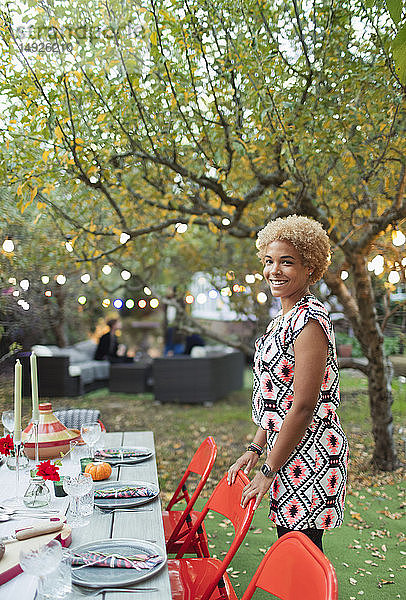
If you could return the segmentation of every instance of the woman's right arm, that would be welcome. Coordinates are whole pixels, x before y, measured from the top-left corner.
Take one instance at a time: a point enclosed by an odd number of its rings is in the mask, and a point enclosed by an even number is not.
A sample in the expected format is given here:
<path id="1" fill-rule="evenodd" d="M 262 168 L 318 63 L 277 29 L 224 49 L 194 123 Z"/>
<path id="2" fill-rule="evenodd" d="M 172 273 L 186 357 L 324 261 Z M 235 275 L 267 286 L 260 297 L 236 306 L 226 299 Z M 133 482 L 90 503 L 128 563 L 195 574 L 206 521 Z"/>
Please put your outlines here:
<path id="1" fill-rule="evenodd" d="M 237 459 L 233 465 L 229 468 L 228 473 L 228 484 L 231 485 L 234 483 L 237 474 L 240 469 L 243 469 L 245 474 L 248 475 L 250 471 L 254 468 L 258 461 L 259 457 L 256 452 L 247 450 L 244 454 Z M 257 431 L 254 438 L 251 443 L 255 444 L 263 448 L 265 447 L 266 443 L 266 431 L 262 427 L 258 427 Z"/>

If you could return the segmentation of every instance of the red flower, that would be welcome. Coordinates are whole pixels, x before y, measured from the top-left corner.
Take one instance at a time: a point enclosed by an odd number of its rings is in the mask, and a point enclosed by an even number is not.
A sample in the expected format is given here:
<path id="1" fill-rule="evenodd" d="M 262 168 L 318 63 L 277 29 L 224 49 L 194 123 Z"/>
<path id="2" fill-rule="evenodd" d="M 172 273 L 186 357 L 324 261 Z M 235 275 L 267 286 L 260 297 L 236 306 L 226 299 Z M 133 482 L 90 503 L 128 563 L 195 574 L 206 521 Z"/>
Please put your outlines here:
<path id="1" fill-rule="evenodd" d="M 6 437 L 2 438 L 0 438 L 0 453 L 5 455 L 6 456 L 10 455 L 11 452 L 14 448 L 13 439 L 9 433 Z"/>
<path id="2" fill-rule="evenodd" d="M 56 481 L 60 481 L 60 476 L 58 472 L 59 467 L 56 466 L 50 462 L 50 460 L 41 462 L 38 466 L 37 475 L 41 477 L 45 480 Z"/>

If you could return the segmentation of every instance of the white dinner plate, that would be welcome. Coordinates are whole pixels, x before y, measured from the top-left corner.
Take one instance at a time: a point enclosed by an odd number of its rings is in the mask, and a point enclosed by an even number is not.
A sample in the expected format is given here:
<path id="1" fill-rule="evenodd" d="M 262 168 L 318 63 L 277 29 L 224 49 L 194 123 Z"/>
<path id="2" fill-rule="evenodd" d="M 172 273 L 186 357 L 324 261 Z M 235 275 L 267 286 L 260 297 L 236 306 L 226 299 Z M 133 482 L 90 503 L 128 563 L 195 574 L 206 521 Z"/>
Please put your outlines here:
<path id="1" fill-rule="evenodd" d="M 94 491 L 106 489 L 119 489 L 125 486 L 132 487 L 146 486 L 153 491 L 154 495 L 146 497 L 118 498 L 94 498 L 94 502 L 97 507 L 106 509 L 121 508 L 129 508 L 138 506 L 150 502 L 156 498 L 159 493 L 159 489 L 157 485 L 153 483 L 141 481 L 106 481 L 102 482 L 94 482 Z"/>
<path id="2" fill-rule="evenodd" d="M 115 554 L 122 556 L 130 556 L 139 553 L 147 553 L 153 555 L 158 554 L 162 556 L 162 562 L 154 567 L 144 570 L 139 570 L 132 568 L 86 567 L 72 567 L 72 583 L 83 586 L 95 588 L 114 587 L 121 587 L 137 583 L 153 577 L 163 568 L 166 563 L 166 552 L 154 543 L 136 539 L 122 539 L 105 539 L 89 542 L 72 549 L 72 554 L 88 551 L 92 551 Z"/>

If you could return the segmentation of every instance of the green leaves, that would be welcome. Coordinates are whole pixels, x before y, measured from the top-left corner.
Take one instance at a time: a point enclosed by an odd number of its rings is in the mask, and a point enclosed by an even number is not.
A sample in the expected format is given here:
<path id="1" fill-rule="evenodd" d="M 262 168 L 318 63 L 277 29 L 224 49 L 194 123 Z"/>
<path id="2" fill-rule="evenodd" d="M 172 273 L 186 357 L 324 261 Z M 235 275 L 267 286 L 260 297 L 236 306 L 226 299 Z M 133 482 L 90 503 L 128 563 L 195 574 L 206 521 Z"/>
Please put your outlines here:
<path id="1" fill-rule="evenodd" d="M 401 18 L 403 7 L 403 0 L 385 0 L 387 9 L 395 25 L 399 25 L 398 24 Z"/>
<path id="2" fill-rule="evenodd" d="M 406 25 L 404 25 L 398 32 L 395 38 L 392 43 L 392 51 L 396 66 L 396 70 L 400 79 L 402 83 L 406 85 Z"/>

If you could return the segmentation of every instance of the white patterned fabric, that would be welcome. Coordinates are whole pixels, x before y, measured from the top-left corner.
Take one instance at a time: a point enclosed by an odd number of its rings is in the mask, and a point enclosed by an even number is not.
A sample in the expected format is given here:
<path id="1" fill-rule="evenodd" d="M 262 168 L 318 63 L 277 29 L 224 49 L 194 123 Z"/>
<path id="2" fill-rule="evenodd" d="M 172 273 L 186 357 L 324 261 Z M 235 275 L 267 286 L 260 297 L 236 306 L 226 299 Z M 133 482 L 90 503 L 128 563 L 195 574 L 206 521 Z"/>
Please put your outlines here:
<path id="1" fill-rule="evenodd" d="M 267 443 L 269 451 L 273 448 L 285 417 L 294 402 L 293 386 L 295 361 L 294 342 L 309 320 L 313 319 L 320 324 L 328 340 L 328 354 L 325 372 L 313 419 L 302 439 L 278 473 L 271 487 L 271 498 L 270 517 L 276 524 L 291 529 L 305 529 L 309 528 L 326 529 L 341 525 L 343 518 L 348 457 L 348 443 L 340 424 L 336 410 L 340 403 L 338 365 L 333 327 L 324 305 L 312 295 L 305 295 L 286 315 L 279 314 L 269 325 L 266 333 L 257 340 L 253 371 L 254 375 L 252 406 L 253 421 L 267 431 Z"/>

